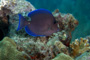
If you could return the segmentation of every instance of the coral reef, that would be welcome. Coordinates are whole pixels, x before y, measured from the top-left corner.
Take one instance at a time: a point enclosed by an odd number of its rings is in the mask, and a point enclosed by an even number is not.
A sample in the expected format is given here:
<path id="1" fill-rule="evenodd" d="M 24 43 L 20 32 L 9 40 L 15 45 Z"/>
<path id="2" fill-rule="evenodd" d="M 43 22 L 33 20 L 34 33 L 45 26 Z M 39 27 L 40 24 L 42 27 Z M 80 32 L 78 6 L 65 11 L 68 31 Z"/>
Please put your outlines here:
<path id="1" fill-rule="evenodd" d="M 72 32 L 78 24 L 78 21 L 72 16 L 74 15 L 67 13 L 69 14 L 61 14 L 57 8 L 53 13 L 54 16 L 58 22 L 58 23 L 60 27 L 59 26 L 60 30 L 71 31 Z"/>
<path id="2" fill-rule="evenodd" d="M 1 0 L 0 6 L 3 7 L 4 7 L 12 11 L 14 15 L 15 14 L 22 13 L 23 12 L 25 12 L 28 11 L 26 12 L 30 11 L 35 10 L 35 9 L 32 4 L 24 0 L 18 0 L 20 1 L 16 0 Z M 23 1 L 23 2 L 22 3 L 22 1 Z"/>
<path id="3" fill-rule="evenodd" d="M 66 37 L 67 35 L 68 39 L 64 40 L 61 41 L 64 42 L 64 44 L 68 46 L 70 42 L 72 37 L 71 33 L 75 28 L 78 24 L 78 21 L 71 15 L 73 14 L 61 14 L 57 8 L 53 13 L 54 16 L 58 22 L 58 26 L 60 30 L 60 31 L 64 31 L 63 35 L 64 33 L 64 36 L 66 32 Z M 65 42 L 66 42 L 67 43 L 65 43 Z"/>
<path id="4" fill-rule="evenodd" d="M 58 9 L 57 9 L 53 12 L 53 16 L 54 16 L 57 22 L 57 27 L 58 25 L 59 31 L 55 33 L 54 32 L 51 36 L 37 37 L 29 36 L 24 30 L 23 28 L 22 30 L 17 32 L 16 29 L 18 25 L 19 20 L 18 15 L 20 13 L 28 20 L 27 16 L 28 12 L 30 12 L 35 9 L 32 5 L 32 4 L 24 0 L 1 0 L 0 5 L 1 11 L 0 9 L 0 31 L 2 31 L 5 29 L 1 28 L 1 27 L 8 26 L 10 30 L 9 29 L 9 34 L 7 35 L 11 38 L 5 37 L 0 43 L 0 54 L 1 52 L 0 56 L 0 60 L 2 60 L 4 57 L 4 60 L 6 60 L 6 58 L 8 58 L 7 60 L 26 60 L 24 59 L 29 60 L 57 60 L 59 59 L 66 60 L 64 59 L 69 60 L 73 60 L 73 58 L 74 58 L 89 50 L 90 50 L 90 47 L 87 39 L 81 38 L 80 41 L 76 39 L 73 43 L 70 44 L 72 37 L 71 32 L 75 29 L 78 24 L 78 22 L 73 15 L 68 13 L 69 14 L 66 14 L 60 13 Z M 5 25 L 6 24 L 8 25 Z"/>
<path id="5" fill-rule="evenodd" d="M 75 41 L 76 42 L 71 43 L 70 46 L 72 48 L 72 52 L 71 53 L 72 57 L 75 57 L 89 50 L 90 50 L 90 45 L 89 47 L 88 39 L 82 38 L 81 37 L 80 42 L 77 38 Z"/>
<path id="6" fill-rule="evenodd" d="M 9 33 L 8 34 L 10 34 L 9 36 L 11 35 L 12 36 L 16 35 L 16 29 L 18 25 L 18 20 L 20 19 L 18 18 L 18 14 L 21 13 L 23 16 L 27 16 L 28 12 L 29 12 L 36 9 L 33 7 L 33 5 L 25 0 L 20 0 L 18 1 L 18 0 L 2 0 L 0 1 L 0 21 L 1 22 L 0 25 L 1 27 L 3 27 L 3 28 L 0 28 L 0 31 L 2 31 L 5 34 L 6 37 L 7 32 L 9 30 Z M 6 23 L 9 23 L 9 29 L 8 28 L 4 28 L 3 26 L 8 26 Z M 20 30 L 23 31 L 23 30 Z M 3 23 L 3 22 L 5 22 Z M 12 32 L 14 32 L 12 33 Z M 22 2 L 23 1 L 23 2 Z M 4 29 L 3 28 L 4 28 Z M 5 30 L 5 31 L 4 30 Z M 6 32 L 6 33 L 5 33 Z M 2 34 L 3 35 L 3 34 Z"/>
<path id="7" fill-rule="evenodd" d="M 18 21 L 17 23 L 18 17 L 17 19 L 18 15 L 16 14 L 21 13 L 25 16 L 27 15 L 27 13 L 33 10 L 35 10 L 35 9 L 32 5 L 32 4 L 24 0 L 18 0 L 20 1 L 16 0 L 1 0 L 0 3 L 0 34 L 1 32 L 0 36 L 0 40 L 2 40 L 2 38 L 10 33 L 11 34 L 13 35 L 16 35 L 13 33 L 13 34 L 11 33 L 14 32 L 15 32 L 16 28 L 18 28 L 16 26 L 18 25 Z M 7 32 L 10 30 L 10 31 L 8 34 Z M 15 28 L 15 29 L 11 29 L 11 28 Z M 22 1 L 23 1 L 23 2 L 22 3 Z"/>
<path id="8" fill-rule="evenodd" d="M 31 59 L 44 60 L 49 60 L 55 58 L 58 54 L 63 53 L 68 54 L 66 55 L 70 55 L 69 50 L 68 52 L 68 47 L 70 43 L 71 39 L 71 34 L 67 34 L 70 32 L 71 33 L 78 24 L 77 20 L 70 14 L 62 14 L 57 10 L 59 12 L 54 11 L 56 12 L 53 12 L 53 14 L 55 17 L 58 23 L 57 24 L 60 30 L 59 32 L 55 33 L 54 32 L 51 36 L 39 37 L 35 37 L 29 36 L 23 33 L 26 31 L 21 30 L 23 31 L 19 31 L 19 33 L 15 32 L 14 31 L 15 35 L 11 36 L 13 35 L 8 35 L 14 40 L 15 40 L 17 47 L 18 50 L 22 52 L 24 52 L 24 56 L 22 57 L 26 57 L 24 58 L 31 60 L 29 59 L 33 60 Z M 72 25 L 74 27 L 69 27 Z M 61 23 L 64 25 L 59 24 Z M 67 20 L 67 24 L 66 22 Z M 63 29 L 62 27 L 63 25 Z M 22 34 L 24 35 L 21 35 Z"/>
<path id="9" fill-rule="evenodd" d="M 24 55 L 15 48 L 17 48 L 15 43 L 14 40 L 11 39 L 7 37 L 5 37 L 0 43 L 0 60 L 25 60 L 22 56 Z"/>
<path id="10" fill-rule="evenodd" d="M 55 58 L 51 60 L 75 60 L 73 58 L 63 53 L 61 53 Z"/>
<path id="11" fill-rule="evenodd" d="M 42 59 L 48 60 L 49 58 L 49 60 L 53 58 L 58 54 L 61 52 L 63 52 L 66 48 L 67 47 L 63 48 L 64 47 L 60 48 L 62 47 L 57 48 L 59 47 L 55 48 L 57 47 L 53 44 L 52 46 L 50 43 L 47 43 L 47 40 L 51 38 L 41 37 L 34 38 L 34 37 L 29 38 L 31 37 L 25 38 L 19 38 L 18 35 L 16 39 L 16 37 L 13 38 L 15 41 L 18 48 L 16 48 L 20 51 L 24 51 L 25 55 L 26 57 L 27 55 L 27 59 L 36 59 L 41 60 L 39 59 L 44 60 Z M 64 46 L 63 43 L 62 45 Z M 60 50 L 63 49 L 62 51 Z"/>

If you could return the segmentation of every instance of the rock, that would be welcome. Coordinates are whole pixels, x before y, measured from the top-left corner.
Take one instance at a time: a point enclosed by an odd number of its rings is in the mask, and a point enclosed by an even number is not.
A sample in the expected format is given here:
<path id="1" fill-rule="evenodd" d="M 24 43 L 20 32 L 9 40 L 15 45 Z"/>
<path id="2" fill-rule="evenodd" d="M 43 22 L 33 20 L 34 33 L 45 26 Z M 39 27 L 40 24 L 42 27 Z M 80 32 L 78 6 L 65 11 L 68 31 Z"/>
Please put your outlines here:
<path id="1" fill-rule="evenodd" d="M 65 53 L 60 53 L 58 56 L 51 60 L 75 60 L 73 58 L 68 55 L 64 54 Z"/>

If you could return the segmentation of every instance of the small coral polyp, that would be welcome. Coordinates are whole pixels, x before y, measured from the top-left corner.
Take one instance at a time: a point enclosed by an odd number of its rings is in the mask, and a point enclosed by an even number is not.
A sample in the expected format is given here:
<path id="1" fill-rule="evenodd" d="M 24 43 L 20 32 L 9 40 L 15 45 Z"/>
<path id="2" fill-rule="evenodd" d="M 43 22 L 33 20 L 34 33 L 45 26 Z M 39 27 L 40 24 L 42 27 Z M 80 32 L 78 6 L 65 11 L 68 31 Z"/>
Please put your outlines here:
<path id="1" fill-rule="evenodd" d="M 84 38 L 79 39 L 81 40 L 77 39 L 73 42 L 70 44 L 71 49 L 72 47 L 72 52 L 71 53 L 72 57 L 75 57 L 89 50 L 90 50 L 90 45 L 89 47 L 88 39 Z"/>

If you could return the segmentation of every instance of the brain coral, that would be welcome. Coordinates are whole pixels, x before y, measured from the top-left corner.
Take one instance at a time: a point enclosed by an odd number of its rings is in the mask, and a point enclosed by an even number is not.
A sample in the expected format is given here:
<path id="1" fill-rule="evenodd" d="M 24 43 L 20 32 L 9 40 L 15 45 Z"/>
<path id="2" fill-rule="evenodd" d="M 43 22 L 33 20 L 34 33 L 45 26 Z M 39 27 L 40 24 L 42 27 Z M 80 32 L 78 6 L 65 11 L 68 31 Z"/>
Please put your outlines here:
<path id="1" fill-rule="evenodd" d="M 26 60 L 21 56 L 23 56 L 21 52 L 19 52 L 16 48 L 16 44 L 13 42 L 15 41 L 7 37 L 5 37 L 0 43 L 0 60 Z"/>

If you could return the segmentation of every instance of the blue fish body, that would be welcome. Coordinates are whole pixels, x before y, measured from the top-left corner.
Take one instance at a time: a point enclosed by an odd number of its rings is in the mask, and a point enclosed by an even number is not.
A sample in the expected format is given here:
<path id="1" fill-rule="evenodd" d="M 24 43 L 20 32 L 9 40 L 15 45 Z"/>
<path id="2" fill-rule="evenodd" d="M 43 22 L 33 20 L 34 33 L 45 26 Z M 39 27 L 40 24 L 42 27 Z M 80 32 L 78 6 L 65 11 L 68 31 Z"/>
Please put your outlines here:
<path id="1" fill-rule="evenodd" d="M 27 21 L 20 13 L 19 16 L 19 24 L 17 30 L 17 31 L 23 28 L 24 26 L 25 28 L 26 33 L 27 33 L 32 36 L 47 36 L 51 35 L 51 34 L 56 32 L 58 29 L 57 24 L 54 22 L 56 21 L 51 12 L 45 9 L 39 9 L 35 10 L 29 13 L 28 16 L 30 19 L 31 17 L 31 21 Z"/>
<path id="2" fill-rule="evenodd" d="M 27 25 L 25 28 L 25 30 L 29 35 L 37 37 L 35 36 L 46 36 L 44 35 L 38 35 L 32 32 L 28 27 Z"/>
<path id="3" fill-rule="evenodd" d="M 20 14 L 18 14 L 19 16 L 19 22 L 18 26 L 17 31 L 23 28 L 24 26 L 25 28 L 26 33 L 27 33 L 32 36 L 36 36 L 34 37 L 39 36 L 45 36 L 43 35 L 37 35 L 30 30 L 27 25 L 28 24 L 24 24 L 25 22 L 28 23 L 24 17 Z"/>

